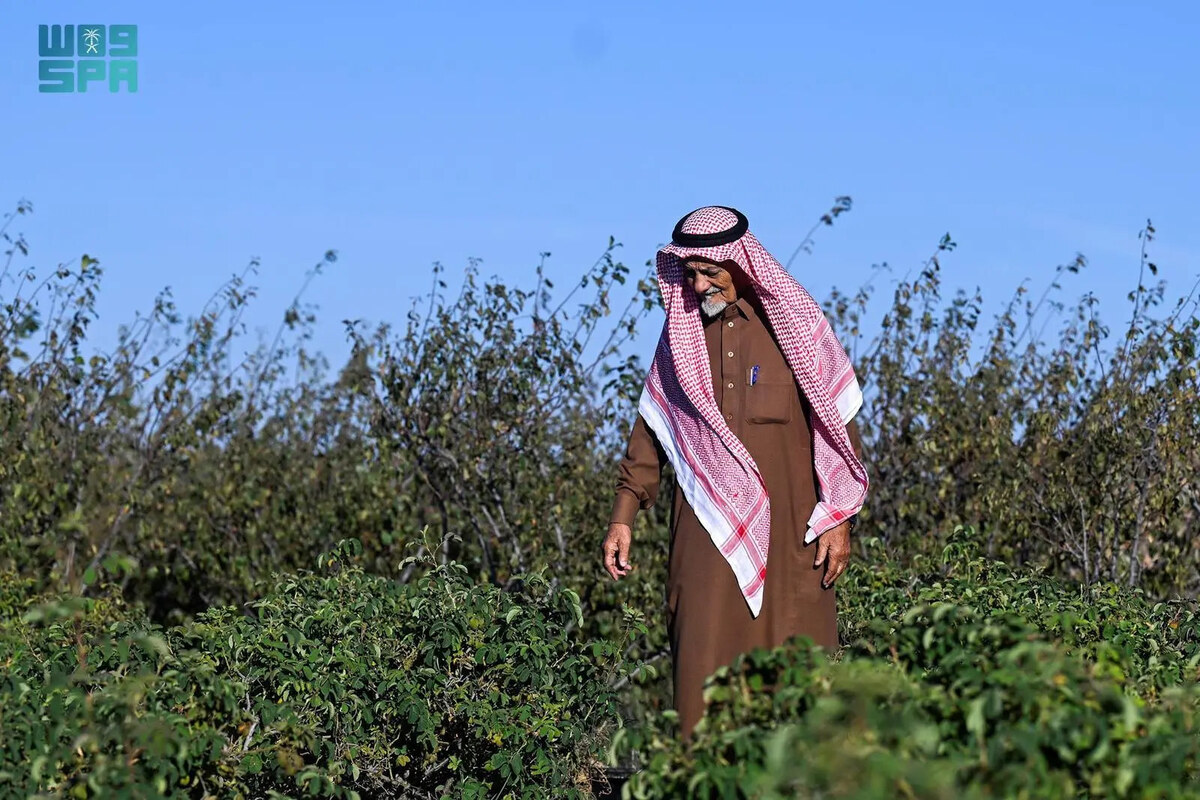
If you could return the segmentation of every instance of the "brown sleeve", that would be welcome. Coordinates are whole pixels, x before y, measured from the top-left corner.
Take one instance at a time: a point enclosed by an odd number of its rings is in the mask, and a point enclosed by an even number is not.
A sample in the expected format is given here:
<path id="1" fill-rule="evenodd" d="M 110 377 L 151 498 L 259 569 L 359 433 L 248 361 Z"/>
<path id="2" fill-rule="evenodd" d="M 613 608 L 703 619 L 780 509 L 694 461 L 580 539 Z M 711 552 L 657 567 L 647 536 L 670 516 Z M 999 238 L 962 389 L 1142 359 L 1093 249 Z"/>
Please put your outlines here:
<path id="1" fill-rule="evenodd" d="M 638 510 L 650 508 L 656 502 L 665 454 L 652 431 L 647 427 L 642 416 L 638 414 L 629 437 L 625 454 L 618 466 L 618 475 L 615 484 L 615 497 L 610 523 L 617 522 L 632 526 Z"/>

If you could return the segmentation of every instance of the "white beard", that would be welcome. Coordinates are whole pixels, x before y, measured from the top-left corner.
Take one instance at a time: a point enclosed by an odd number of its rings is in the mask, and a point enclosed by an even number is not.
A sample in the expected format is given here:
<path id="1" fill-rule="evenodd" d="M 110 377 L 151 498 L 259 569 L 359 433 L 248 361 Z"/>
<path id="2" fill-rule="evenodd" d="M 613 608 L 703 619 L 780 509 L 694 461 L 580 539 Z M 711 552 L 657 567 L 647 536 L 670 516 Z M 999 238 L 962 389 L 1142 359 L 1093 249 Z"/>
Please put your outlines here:
<path id="1" fill-rule="evenodd" d="M 709 318 L 714 317 L 722 312 L 727 307 L 728 303 L 724 299 L 720 298 L 719 293 L 715 293 L 706 297 L 702 300 L 700 307 L 703 314 Z"/>

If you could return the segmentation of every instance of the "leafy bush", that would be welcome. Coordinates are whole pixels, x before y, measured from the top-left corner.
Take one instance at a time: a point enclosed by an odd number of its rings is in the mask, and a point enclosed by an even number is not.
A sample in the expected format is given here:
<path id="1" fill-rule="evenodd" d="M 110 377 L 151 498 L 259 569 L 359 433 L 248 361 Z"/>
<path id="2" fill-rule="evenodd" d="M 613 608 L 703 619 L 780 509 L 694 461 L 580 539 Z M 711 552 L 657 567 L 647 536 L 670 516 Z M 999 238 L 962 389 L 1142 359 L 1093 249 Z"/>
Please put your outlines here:
<path id="1" fill-rule="evenodd" d="M 919 557 L 907 568 L 887 559 L 877 540 L 863 542 L 871 558 L 849 570 L 841 583 L 840 625 L 843 642 L 868 644 L 881 621 L 898 619 L 916 605 L 949 602 L 972 606 L 992 614 L 1015 614 L 1066 649 L 1099 667 L 1131 693 L 1151 701 L 1165 689 L 1200 678 L 1200 617 L 1196 601 L 1181 599 L 1154 601 L 1143 589 L 1130 589 L 1106 582 L 1084 585 L 1057 580 L 1040 570 L 1012 566 L 982 556 L 982 535 L 968 526 L 959 526 L 949 535 L 938 562 Z"/>
<path id="2" fill-rule="evenodd" d="M 1200 797 L 1200 623 L 1191 604 L 1150 604 L 1141 593 L 1106 585 L 1072 587 L 980 557 L 973 530 L 956 529 L 937 569 L 921 574 L 886 563 L 856 564 L 846 574 L 843 621 L 850 643 L 834 662 L 803 638 L 772 651 L 758 650 L 717 671 L 706 688 L 706 712 L 689 749 L 664 730 L 645 739 L 648 768 L 632 782 L 636 797 L 702 796 L 986 797 Z"/>
<path id="3" fill-rule="evenodd" d="M 231 793 L 436 791 L 573 792 L 614 713 L 606 690 L 620 692 L 624 720 L 652 719 L 669 706 L 666 630 L 635 621 L 661 618 L 674 476 L 665 473 L 656 507 L 638 517 L 633 574 L 620 582 L 604 581 L 597 552 L 611 500 L 611 471 L 633 415 L 643 370 L 620 350 L 656 303 L 650 264 L 621 314 L 612 315 L 614 294 L 630 273 L 608 248 L 577 285 L 555 300 L 539 266 L 533 288 L 478 278 L 473 262 L 453 300 L 437 264 L 424 313 L 415 304 L 401 333 L 345 321 L 353 353 L 336 375 L 307 345 L 316 317 L 300 296 L 337 255 L 325 253 L 286 312 L 274 341 L 243 358 L 232 356 L 256 263 L 223 285 L 195 318 L 183 323 L 168 291 L 119 337 L 114 352 L 84 355 L 102 270 L 93 257 L 48 271 L 10 269 L 29 247 L 8 225 L 32 209 L 23 203 L 0 230 L 8 246 L 0 281 L 0 642 L 11 671 L 0 699 L 6 788 L 103 793 L 150 787 Z M 712 714 L 713 733 L 735 737 L 742 764 L 720 757 L 687 775 L 707 791 L 746 779 L 764 793 L 960 796 L 1035 779 L 1088 792 L 1147 791 L 1146 769 L 1190 781 L 1187 732 L 1197 665 L 1196 607 L 1189 599 L 1200 585 L 1200 454 L 1200 383 L 1194 363 L 1200 336 L 1194 292 L 1160 314 L 1167 296 L 1147 253 L 1155 231 L 1147 224 L 1128 325 L 1114 338 L 1090 295 L 1066 312 L 1054 293 L 1087 264 L 1082 255 L 1058 270 L 1050 289 L 1033 301 L 1024 285 L 986 333 L 980 294 L 942 298 L 942 258 L 956 246 L 947 234 L 915 279 L 898 281 L 873 342 L 863 343 L 873 289 L 833 294 L 826 306 L 865 383 L 864 444 L 874 486 L 858 537 L 860 560 L 840 581 L 845 662 L 795 660 L 784 682 L 792 707 L 777 712 L 761 678 L 741 688 L 742 705 Z M 663 729 L 623 727 L 610 755 L 644 740 L 656 760 L 643 786 L 676 791 L 683 757 Z M 489 654 L 533 618 L 560 620 L 562 634 L 533 632 L 525 684 L 503 683 Z M 339 571 L 303 572 L 342 539 L 361 540 L 363 552 Z M 1060 737 L 1067 723 L 1113 744 L 1080 767 L 1059 762 L 1091 745 Z M 1139 749 L 1117 708 L 1134 709 L 1167 763 Z M 464 606 L 422 607 L 420 617 L 396 621 L 387 612 L 416 608 L 429 591 L 463 599 Z M 599 665 L 558 673 L 557 656 L 587 646 Z M 949 636 L 952 650 L 937 659 L 915 647 L 915 636 Z M 378 636 L 386 627 L 430 640 L 433 651 Z M 496 681 L 496 696 L 471 694 L 467 678 Z M 565 682 L 532 689 L 547 662 Z M 615 670 L 616 648 L 641 669 Z M 573 318 L 566 308 L 581 289 L 590 292 Z M 429 527 L 439 532 L 433 547 L 414 534 Z M 231 609 L 258 603 L 253 620 Z M 389 697 L 371 695 L 386 673 Z M 422 558 L 395 566 L 414 545 Z M 841 197 L 827 225 L 850 205 Z"/>
<path id="4" fill-rule="evenodd" d="M 910 797 L 1200 797 L 1198 695 L 1194 688 L 1171 689 L 1156 706 L 1144 705 L 1079 657 L 1069 655 L 1016 618 L 982 619 L 970 608 L 941 604 L 916 608 L 898 624 L 893 639 L 875 642 L 892 651 L 891 661 L 848 656 L 841 662 L 796 663 L 798 653 L 809 653 L 807 642 L 795 642 L 774 652 L 756 651 L 717 673 L 706 690 L 710 713 L 698 727 L 691 750 L 662 738 L 649 751 L 648 767 L 633 780 L 634 797 Z"/>
<path id="5" fill-rule="evenodd" d="M 621 674 L 621 642 L 582 640 L 579 598 L 535 572 L 524 576 L 508 590 L 472 581 L 460 564 L 432 565 L 410 585 L 367 574 L 353 560 L 362 550 L 353 540 L 321 560 L 320 571 L 276 576 L 275 587 L 253 606 L 253 617 L 229 607 L 210 610 L 183 627 L 163 630 L 123 608 L 114 596 L 37 605 L 20 619 L 0 623 L 0 656 L 7 664 L 0 701 L 4 738 L 0 753 L 0 796 L 168 796 L 185 794 L 260 797 L 302 793 L 333 797 L 380 796 L 484 798 L 587 797 L 606 732 L 616 721 L 616 699 L 608 685 Z"/>
<path id="6" fill-rule="evenodd" d="M 7 798 L 47 797 L 164 796 L 171 790 L 198 784 L 214 790 L 226 784 L 226 774 L 219 772 L 227 739 L 220 727 L 238 724 L 238 688 L 222 676 L 201 670 L 193 653 L 172 656 L 164 636 L 111 592 L 98 597 L 35 598 L 26 614 L 0 622 L 0 657 L 6 666 L 0 686 L 0 796 Z"/>
<path id="7" fill-rule="evenodd" d="M 1034 299 L 1024 282 L 988 328 L 983 321 L 984 299 L 978 291 L 942 297 L 942 259 L 957 246 L 947 234 L 915 277 L 900 279 L 879 318 L 881 332 L 868 343 L 863 332 L 874 289 L 870 283 L 851 296 L 835 290 L 827 305 L 832 323 L 842 333 L 864 385 L 866 401 L 860 417 L 872 490 L 860 532 L 882 538 L 892 553 L 903 558 L 936 551 L 937 537 L 961 523 L 973 524 L 986 536 L 988 554 L 1007 563 L 1047 567 L 1060 576 L 1087 583 L 1104 580 L 1144 586 L 1157 596 L 1194 595 L 1200 583 L 1200 453 L 1188 443 L 1200 440 L 1200 299 L 1196 285 L 1173 301 L 1149 256 L 1156 231 L 1149 221 L 1139 235 L 1142 244 L 1126 322 L 1115 332 L 1101 316 L 1098 299 L 1089 291 L 1071 306 L 1058 299 L 1068 281 L 1088 267 L 1083 254 L 1056 269 L 1050 285 Z"/>
<path id="8" fill-rule="evenodd" d="M 32 266 L 17 272 L 10 291 L 8 265 L 29 246 L 0 229 L 12 245 L 0 284 L 0 565 L 49 585 L 86 593 L 102 573 L 113 578 L 158 621 L 178 620 L 216 604 L 245 602 L 257 578 L 306 565 L 341 538 L 359 538 L 377 572 L 401 559 L 409 532 L 431 525 L 442 534 L 442 560 L 454 559 L 498 584 L 542 565 L 575 579 L 583 565 L 573 557 L 590 538 L 587 525 L 612 498 L 597 476 L 612 469 L 608 458 L 628 420 L 623 411 L 637 389 L 638 359 L 615 360 L 641 317 L 653 306 L 650 281 L 643 279 L 618 319 L 609 319 L 611 288 L 626 282 L 629 268 L 613 259 L 614 241 L 574 289 L 555 299 L 540 269 L 536 291 L 479 279 L 475 262 L 466 270 L 457 299 L 446 299 L 442 266 L 434 265 L 427 309 L 411 309 L 402 335 L 393 337 L 389 323 L 364 334 L 357 320 L 346 325 L 354 349 L 343 369 L 330 381 L 324 359 L 305 348 L 316 315 L 299 301 L 308 284 L 337 261 L 332 250 L 311 271 L 272 343 L 239 360 L 232 355 L 253 290 L 247 283 L 256 263 L 221 286 L 197 317 L 184 323 L 168 291 L 159 296 L 151 313 L 122 329 L 114 352 L 82 356 L 104 270 L 89 256 L 40 276 Z M 568 303 L 590 288 L 575 314 Z"/>
<path id="9" fill-rule="evenodd" d="M 892 668 L 869 662 L 831 664 L 805 637 L 773 651 L 755 650 L 714 674 L 705 692 L 710 712 L 695 733 L 690 751 L 669 734 L 650 735 L 644 745 L 647 764 L 629 783 L 634 798 L 699 797 L 761 797 L 952 798 L 972 796 L 954 783 L 958 761 L 938 755 L 939 737 L 935 723 L 912 708 L 920 688 Z"/>

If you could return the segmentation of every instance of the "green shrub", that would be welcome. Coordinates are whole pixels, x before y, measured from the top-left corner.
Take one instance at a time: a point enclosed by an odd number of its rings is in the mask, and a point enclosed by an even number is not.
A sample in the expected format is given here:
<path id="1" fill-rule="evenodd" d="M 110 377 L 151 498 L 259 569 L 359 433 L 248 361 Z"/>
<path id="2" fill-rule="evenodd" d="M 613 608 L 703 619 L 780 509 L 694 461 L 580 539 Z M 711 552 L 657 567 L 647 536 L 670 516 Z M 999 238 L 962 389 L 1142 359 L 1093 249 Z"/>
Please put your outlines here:
<path id="1" fill-rule="evenodd" d="M 538 266 L 535 282 L 483 279 L 472 260 L 451 293 L 441 264 L 429 270 L 430 292 L 371 330 L 358 320 L 345 322 L 351 355 L 336 372 L 310 345 L 317 314 L 302 295 L 338 262 L 331 250 L 314 267 L 283 316 L 274 340 L 256 347 L 240 338 L 243 317 L 255 296 L 256 262 L 232 277 L 189 319 L 165 290 L 132 325 L 120 327 L 110 352 L 87 353 L 105 269 L 89 255 L 49 270 L 24 263 L 30 247 L 8 229 L 32 210 L 24 203 L 0 225 L 9 258 L 0 271 L 0 571 L 25 577 L 41 588 L 89 595 L 104 580 L 120 584 L 124 597 L 160 624 L 178 624 L 213 606 L 240 605 L 258 596 L 256 583 L 276 572 L 303 570 L 341 539 L 359 538 L 367 571 L 388 575 L 424 526 L 439 532 L 439 562 L 458 561 L 475 576 L 505 587 L 518 574 L 545 568 L 583 599 L 589 638 L 620 637 L 624 604 L 657 617 L 666 562 L 666 525 L 643 522 L 638 574 L 618 583 L 601 581 L 598 526 L 610 509 L 613 457 L 627 432 L 642 375 L 639 360 L 622 352 L 643 317 L 655 308 L 650 270 L 638 281 L 614 256 L 621 244 L 608 238 L 600 258 L 576 280 L 556 288 Z M 631 657 L 652 663 L 624 686 L 627 705 L 660 708 L 670 695 L 655 666 L 666 654 L 666 632 L 656 625 L 631 644 Z M 396 577 L 407 583 L 425 567 L 418 562 Z M 619 307 L 615 295 L 628 283 L 628 295 Z"/>
<path id="2" fill-rule="evenodd" d="M 621 745 L 638 749 L 647 767 L 631 784 L 636 797 L 764 797 L 1200 797 L 1200 625 L 1192 602 L 1153 603 L 1141 592 L 1108 584 L 1068 585 L 1033 570 L 1015 568 L 981 557 L 977 532 L 958 527 L 935 565 L 923 559 L 923 570 L 906 569 L 883 558 L 853 564 L 840 582 L 844 646 L 833 661 L 803 637 L 774 650 L 753 650 L 711 677 L 705 689 L 706 712 L 689 747 L 677 740 L 672 722 L 629 734 Z"/>
<path id="3" fill-rule="evenodd" d="M 23 616 L 0 621 L 0 660 L 6 667 L 0 682 L 0 797 L 161 797 L 201 782 L 212 791 L 226 785 L 228 770 L 220 771 L 228 739 L 222 728 L 238 724 L 238 688 L 224 677 L 204 670 L 193 653 L 172 654 L 164 635 L 110 592 L 95 598 L 38 598 Z"/>
<path id="4" fill-rule="evenodd" d="M 630 782 L 633 798 L 698 797 L 848 797 L 889 799 L 899 797 L 944 798 L 970 797 L 955 784 L 957 761 L 938 755 L 940 741 L 935 723 L 912 707 L 920 688 L 891 667 L 866 661 L 833 665 L 806 639 L 797 639 L 787 647 L 750 652 L 717 672 L 705 690 L 710 712 L 695 732 L 690 751 L 668 736 L 650 737 L 646 768 Z"/>
<path id="5" fill-rule="evenodd" d="M 608 248 L 578 284 L 554 301 L 541 268 L 532 287 L 478 279 L 474 261 L 453 301 L 435 264 L 427 308 L 413 308 L 400 335 L 346 321 L 353 354 L 336 376 L 306 345 L 316 316 L 295 298 L 271 347 L 235 358 L 236 331 L 254 290 L 237 274 L 186 324 L 165 291 L 110 352 L 84 356 L 102 271 L 90 256 L 42 274 L 9 268 L 29 247 L 8 225 L 31 209 L 26 203 L 0 227 L 7 258 L 0 276 L 0 655 L 11 668 L 1 700 L 5 785 L 19 795 L 36 763 L 40 790 L 105 793 L 125 784 L 215 792 L 378 791 L 483 791 L 523 759 L 502 792 L 570 792 L 613 709 L 597 698 L 589 735 L 569 699 L 621 691 L 624 718 L 654 717 L 669 705 L 665 627 L 632 625 L 625 606 L 660 620 L 674 482 L 668 470 L 655 507 L 638 518 L 632 576 L 604 581 L 597 551 L 611 500 L 611 476 L 644 371 L 620 350 L 655 303 L 650 265 L 621 313 L 608 321 L 615 290 L 630 274 Z M 1156 315 L 1166 296 L 1144 245 L 1129 325 L 1115 342 L 1089 295 L 1064 315 L 1052 292 L 1086 264 L 1082 256 L 1057 271 L 1051 289 L 1032 303 L 1024 285 L 985 335 L 979 294 L 942 299 L 940 258 L 955 247 L 948 234 L 915 279 L 899 281 L 874 342 L 862 347 L 870 287 L 849 298 L 835 291 L 826 307 L 866 386 L 862 428 L 873 489 L 859 532 L 860 557 L 840 582 L 842 639 L 852 646 L 847 663 L 792 669 L 793 710 L 730 720 L 754 757 L 731 772 L 706 769 L 700 783 L 760 769 L 760 791 L 964 796 L 986 782 L 970 771 L 979 757 L 950 734 L 971 737 L 924 654 L 892 655 L 923 622 L 908 613 L 949 603 L 998 615 L 962 621 L 962 628 L 995 623 L 975 639 L 952 639 L 980 697 L 995 689 L 978 676 L 1011 673 L 1014 614 L 1091 702 L 1115 703 L 1111 688 L 1162 727 L 1152 740 L 1170 750 L 1190 711 L 1200 652 L 1194 596 L 1200 555 L 1199 381 L 1194 361 L 1200 333 L 1194 294 Z M 572 597 L 588 612 L 545 640 L 553 653 L 592 644 L 602 665 L 615 641 L 644 669 L 576 677 L 575 696 L 510 686 L 476 697 L 460 681 L 481 678 L 438 647 L 485 659 L 531 606 L 540 620 Z M 433 653 L 363 633 L 363 616 L 409 607 L 435 589 L 503 607 L 455 640 L 464 619 L 430 607 L 395 630 L 432 638 Z M 1045 760 L 1031 775 L 1137 784 L 1147 763 L 1111 715 L 1092 718 L 1068 702 L 1063 718 L 1114 738 L 1128 763 L 1101 759 L 1084 775 Z M 364 553 L 339 574 L 302 572 L 339 540 L 360 539 Z M 369 699 L 373 679 L 403 656 L 415 664 L 384 699 Z M 670 733 L 626 727 L 612 752 L 646 739 L 661 763 Z M 432 557 L 393 568 L 426 525 L 441 534 Z M 511 737 L 526 724 L 559 731 L 547 750 L 531 750 Z M 1034 736 L 1015 722 L 1033 707 L 1003 705 L 995 729 Z M 1016 785 L 1022 775 L 1003 752 L 987 774 Z M 1034 663 L 1023 691 L 1040 699 L 1045 676 Z M 573 318 L 565 309 L 580 289 L 589 291 Z M 260 597 L 255 620 L 233 610 Z M 342 599 L 342 613 L 321 603 L 330 591 Z M 307 278 L 337 262 L 330 250 Z M 498 682 L 498 664 L 474 665 Z M 976 522 L 976 540 L 954 526 Z M 842 197 L 826 223 L 850 206 Z M 1058 336 L 1040 335 L 1057 318 Z"/>
<path id="6" fill-rule="evenodd" d="M 164 630 L 121 608 L 115 596 L 38 605 L 21 619 L 0 622 L 0 658 L 8 664 L 0 698 L 4 737 L 0 752 L 0 796 L 246 796 L 313 794 L 331 797 L 378 796 L 483 798 L 586 797 L 608 729 L 616 723 L 616 698 L 608 687 L 619 674 L 622 643 L 582 639 L 579 598 L 536 572 L 524 576 L 509 590 L 473 582 L 460 564 L 430 564 L 420 579 L 407 585 L 366 573 L 353 561 L 362 550 L 354 541 L 322 559 L 319 571 L 277 575 L 273 590 L 253 604 L 253 617 L 229 607 L 210 610 L 183 627 Z"/>
<path id="7" fill-rule="evenodd" d="M 1131 244 L 1129 308 L 1110 310 L 1106 319 L 1097 297 L 1077 282 L 1088 264 L 1082 253 L 1056 269 L 1042 292 L 1022 281 L 989 326 L 980 290 L 943 294 L 943 261 L 957 244 L 946 234 L 927 263 L 899 279 L 882 309 L 871 308 L 871 282 L 851 296 L 835 290 L 826 306 L 864 384 L 865 404 L 859 418 L 872 488 L 859 533 L 881 537 L 893 554 L 903 558 L 938 550 L 938 537 L 960 523 L 973 524 L 985 535 L 987 554 L 1013 565 L 1039 565 L 1059 576 L 1085 583 L 1103 580 L 1143 586 L 1159 597 L 1196 593 L 1200 557 L 1200 451 L 1190 444 L 1200 439 L 1200 284 L 1172 297 L 1151 253 L 1156 232 L 1149 220 Z M 1195 265 L 1177 264 L 1176 276 L 1193 282 Z M 1065 291 L 1077 291 L 1075 303 L 1061 297 Z"/>
<path id="8" fill-rule="evenodd" d="M 880 623 L 870 651 L 854 648 L 839 663 L 829 663 L 804 639 L 773 651 L 757 651 L 718 671 L 705 690 L 709 706 L 690 747 L 662 738 L 651 749 L 647 768 L 632 781 L 635 797 L 944 797 L 1200 797 L 1200 719 L 1196 718 L 1200 695 L 1193 686 L 1167 690 L 1154 706 L 1129 695 L 1098 669 L 1053 643 L 1016 616 L 989 617 L 965 606 L 938 604 L 916 607 L 898 621 Z"/>
<path id="9" fill-rule="evenodd" d="M 971 527 L 959 526 L 951 533 L 937 563 L 919 557 L 907 569 L 887 557 L 873 540 L 864 543 L 869 555 L 862 563 L 853 564 L 840 582 L 839 615 L 842 641 L 869 647 L 880 621 L 898 619 L 917 604 L 951 602 L 972 606 L 994 614 L 1013 613 L 1072 653 L 1095 665 L 1131 693 L 1151 700 L 1170 687 L 1200 679 L 1200 617 L 1195 600 L 1154 601 L 1146 592 L 1106 582 L 1084 585 L 1058 580 L 1040 570 L 1009 565 L 983 556 L 981 535 Z"/>

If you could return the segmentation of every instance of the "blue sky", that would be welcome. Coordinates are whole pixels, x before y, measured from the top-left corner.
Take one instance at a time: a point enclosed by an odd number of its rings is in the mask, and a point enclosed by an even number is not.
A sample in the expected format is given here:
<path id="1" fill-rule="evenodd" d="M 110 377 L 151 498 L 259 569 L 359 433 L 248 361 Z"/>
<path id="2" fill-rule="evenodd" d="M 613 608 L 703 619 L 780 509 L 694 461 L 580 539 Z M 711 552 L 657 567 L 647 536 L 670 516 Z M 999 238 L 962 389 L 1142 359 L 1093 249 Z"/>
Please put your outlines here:
<path id="1" fill-rule="evenodd" d="M 710 203 L 743 209 L 758 237 L 783 261 L 838 194 L 854 197 L 854 210 L 820 233 L 813 254 L 798 258 L 792 271 L 819 299 L 835 284 L 853 290 L 884 260 L 899 274 L 925 259 L 948 230 L 959 245 L 945 263 L 950 286 L 981 287 L 994 311 L 1024 277 L 1041 287 L 1055 268 L 1082 250 L 1092 265 L 1066 288 L 1068 300 L 1094 289 L 1111 319 L 1121 318 L 1137 267 L 1137 232 L 1148 216 L 1160 231 L 1154 258 L 1173 287 L 1181 290 L 1200 273 L 1200 66 L 1200 11 L 1190 2 L 920 3 L 394 3 L 104 2 L 10 2 L 0 11 L 1 204 L 31 199 L 36 212 L 21 225 L 43 270 L 87 252 L 106 269 L 95 342 L 102 345 L 168 284 L 184 312 L 196 312 L 220 282 L 258 255 L 262 260 L 252 325 L 271 331 L 310 266 L 332 247 L 341 258 L 313 287 L 322 322 L 316 341 L 336 362 L 346 350 L 339 319 L 403 322 L 412 298 L 428 290 L 431 262 L 441 261 L 454 281 L 469 257 L 483 258 L 482 272 L 515 281 L 532 277 L 541 250 L 550 251 L 549 274 L 564 286 L 601 253 L 610 234 L 624 244 L 620 255 L 637 273 L 685 211 Z M 140 90 L 136 93 L 41 94 L 37 90 L 37 24 L 138 24 Z M 662 319 L 657 310 L 635 350 L 648 359 Z"/>

